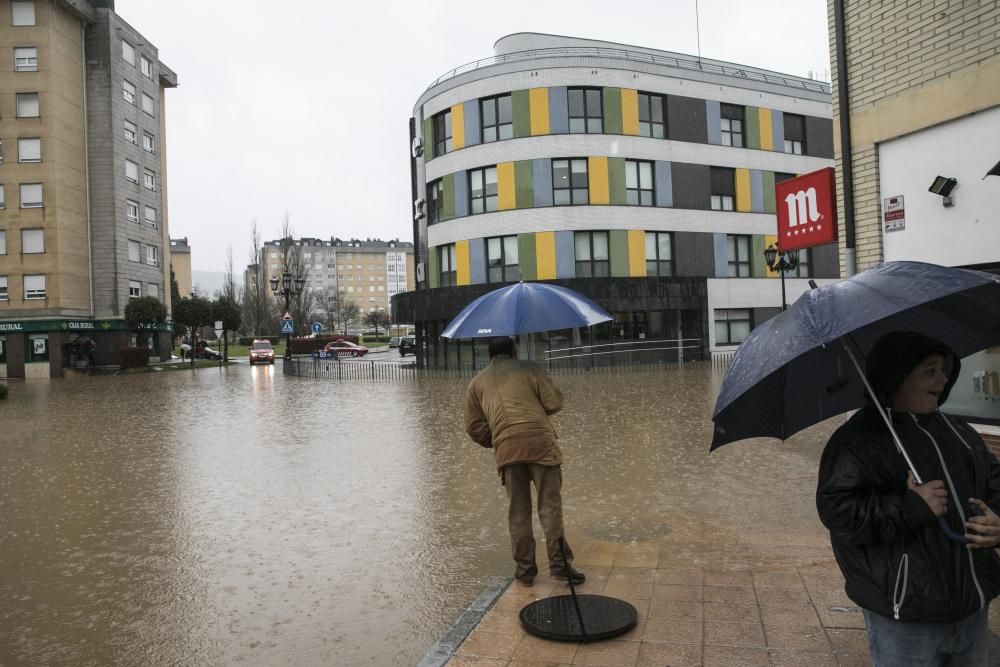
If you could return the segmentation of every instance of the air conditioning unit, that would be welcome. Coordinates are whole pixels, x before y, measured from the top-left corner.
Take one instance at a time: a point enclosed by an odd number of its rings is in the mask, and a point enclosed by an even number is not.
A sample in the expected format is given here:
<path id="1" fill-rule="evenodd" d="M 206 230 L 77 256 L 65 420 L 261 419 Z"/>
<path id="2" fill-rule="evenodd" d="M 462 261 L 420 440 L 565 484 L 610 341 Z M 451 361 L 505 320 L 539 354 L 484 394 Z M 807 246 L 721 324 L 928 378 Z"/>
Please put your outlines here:
<path id="1" fill-rule="evenodd" d="M 422 156 L 424 149 L 422 141 L 419 137 L 414 137 L 411 146 L 411 154 L 414 158 L 418 158 Z"/>

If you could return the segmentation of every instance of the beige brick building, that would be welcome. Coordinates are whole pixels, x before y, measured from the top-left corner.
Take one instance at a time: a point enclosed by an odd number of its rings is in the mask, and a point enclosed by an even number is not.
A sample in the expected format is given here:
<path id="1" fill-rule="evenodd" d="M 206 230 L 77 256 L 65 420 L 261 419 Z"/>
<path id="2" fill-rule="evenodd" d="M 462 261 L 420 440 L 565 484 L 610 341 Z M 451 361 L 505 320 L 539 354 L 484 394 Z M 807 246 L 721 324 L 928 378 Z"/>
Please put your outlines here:
<path id="1" fill-rule="evenodd" d="M 178 286 L 179 295 L 183 298 L 189 298 L 192 294 L 192 289 L 191 248 L 186 237 L 170 240 L 170 265 L 174 272 L 174 277 Z"/>

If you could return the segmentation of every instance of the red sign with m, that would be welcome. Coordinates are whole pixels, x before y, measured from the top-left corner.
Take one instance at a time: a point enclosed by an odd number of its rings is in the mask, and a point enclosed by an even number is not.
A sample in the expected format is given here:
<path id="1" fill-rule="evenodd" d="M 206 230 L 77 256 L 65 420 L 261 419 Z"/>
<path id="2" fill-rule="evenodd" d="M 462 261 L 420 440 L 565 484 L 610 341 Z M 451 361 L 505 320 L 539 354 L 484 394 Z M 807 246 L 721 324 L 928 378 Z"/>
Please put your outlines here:
<path id="1" fill-rule="evenodd" d="M 780 182 L 775 187 L 775 200 L 777 215 L 778 246 L 782 252 L 832 243 L 838 239 L 838 230 L 835 191 L 835 171 L 831 166 L 814 172 Z"/>

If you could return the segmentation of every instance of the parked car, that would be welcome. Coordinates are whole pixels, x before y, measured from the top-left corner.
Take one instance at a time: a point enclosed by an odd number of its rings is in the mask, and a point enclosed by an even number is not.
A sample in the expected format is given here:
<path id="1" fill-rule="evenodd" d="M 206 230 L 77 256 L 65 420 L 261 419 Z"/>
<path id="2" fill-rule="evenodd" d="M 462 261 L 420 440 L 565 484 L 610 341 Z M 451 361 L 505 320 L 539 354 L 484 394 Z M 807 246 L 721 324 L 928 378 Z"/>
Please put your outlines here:
<path id="1" fill-rule="evenodd" d="M 327 354 L 334 353 L 339 357 L 349 356 L 352 357 L 360 357 L 368 354 L 368 348 L 340 339 L 325 345 L 322 351 Z"/>
<path id="2" fill-rule="evenodd" d="M 203 341 L 199 341 L 197 345 L 197 351 L 196 358 L 199 358 L 213 360 L 222 360 L 222 354 L 210 347 Z"/>
<path id="3" fill-rule="evenodd" d="M 274 363 L 274 350 L 270 342 L 266 340 L 255 339 L 252 343 L 250 351 L 250 356 L 249 361 L 252 366 L 255 363 Z"/>
<path id="4" fill-rule="evenodd" d="M 392 337 L 390 337 L 389 343 L 389 347 L 392 348 L 398 348 L 400 343 L 400 337 L 396 336 Z"/>
<path id="5" fill-rule="evenodd" d="M 407 336 L 404 336 L 400 338 L 398 349 L 399 349 L 400 356 L 404 356 L 409 353 L 412 354 L 416 354 L 416 343 L 415 336 L 411 335 Z"/>

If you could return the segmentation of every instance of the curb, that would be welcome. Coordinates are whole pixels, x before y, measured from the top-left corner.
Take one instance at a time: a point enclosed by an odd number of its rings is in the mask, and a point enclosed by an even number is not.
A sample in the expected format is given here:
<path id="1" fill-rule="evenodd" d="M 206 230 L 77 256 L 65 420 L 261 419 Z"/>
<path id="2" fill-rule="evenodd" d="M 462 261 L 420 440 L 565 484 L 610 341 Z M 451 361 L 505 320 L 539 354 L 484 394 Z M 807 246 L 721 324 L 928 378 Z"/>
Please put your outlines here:
<path id="1" fill-rule="evenodd" d="M 454 654 L 457 649 L 479 623 L 514 579 L 495 577 L 490 579 L 486 588 L 472 604 L 462 613 L 458 619 L 445 634 L 430 650 L 419 663 L 417 667 L 443 667 Z"/>

